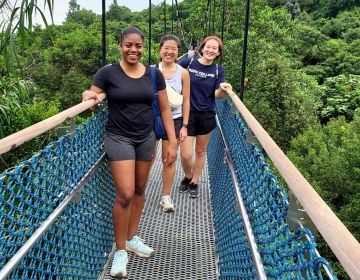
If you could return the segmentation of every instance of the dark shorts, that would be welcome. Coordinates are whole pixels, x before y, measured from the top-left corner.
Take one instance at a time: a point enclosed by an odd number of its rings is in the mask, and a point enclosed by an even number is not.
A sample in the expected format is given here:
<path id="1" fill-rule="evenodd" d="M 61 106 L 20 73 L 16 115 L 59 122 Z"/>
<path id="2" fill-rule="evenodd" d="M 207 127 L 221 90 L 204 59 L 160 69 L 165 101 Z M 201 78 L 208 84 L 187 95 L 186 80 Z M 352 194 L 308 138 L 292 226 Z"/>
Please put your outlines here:
<path id="1" fill-rule="evenodd" d="M 188 136 L 206 135 L 207 134 L 211 132 L 217 125 L 216 126 L 215 112 L 211 111 L 191 111 L 190 114 L 189 119 L 188 132 Z"/>
<path id="2" fill-rule="evenodd" d="M 180 131 L 182 127 L 182 117 L 178 117 L 180 118 L 174 119 L 174 124 L 176 136 L 177 139 L 179 136 Z M 165 136 L 160 139 L 164 140 L 168 140 L 168 138 L 166 134 Z M 158 138 L 157 140 L 159 140 Z"/>
<path id="3" fill-rule="evenodd" d="M 123 136 L 107 132 L 106 131 L 104 140 L 105 152 L 108 160 L 113 161 L 133 160 L 144 161 L 149 161 L 153 158 L 155 151 L 155 143 L 156 139 L 154 133 L 151 133 L 147 138 L 139 140 L 125 137 Z"/>

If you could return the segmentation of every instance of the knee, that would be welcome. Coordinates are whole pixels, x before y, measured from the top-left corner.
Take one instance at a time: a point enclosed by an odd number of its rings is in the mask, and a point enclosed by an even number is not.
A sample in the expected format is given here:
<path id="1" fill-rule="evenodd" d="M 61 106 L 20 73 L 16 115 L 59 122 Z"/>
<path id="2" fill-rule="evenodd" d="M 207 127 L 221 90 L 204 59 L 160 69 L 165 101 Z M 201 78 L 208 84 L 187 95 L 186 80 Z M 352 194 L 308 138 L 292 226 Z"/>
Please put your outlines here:
<path id="1" fill-rule="evenodd" d="M 202 149 L 195 149 L 195 153 L 197 157 L 205 157 L 206 153 L 206 150 Z"/>
<path id="2" fill-rule="evenodd" d="M 191 161 L 192 159 L 192 153 L 182 153 L 181 156 L 182 161 Z"/>
<path id="3" fill-rule="evenodd" d="M 129 194 L 121 194 L 123 195 L 118 195 L 116 196 L 114 204 L 117 204 L 121 206 L 122 208 L 126 208 L 130 206 L 132 201 L 133 196 Z"/>
<path id="4" fill-rule="evenodd" d="M 140 196 L 144 196 L 145 192 L 145 189 L 146 183 L 144 184 L 139 184 L 135 185 L 135 195 Z"/>

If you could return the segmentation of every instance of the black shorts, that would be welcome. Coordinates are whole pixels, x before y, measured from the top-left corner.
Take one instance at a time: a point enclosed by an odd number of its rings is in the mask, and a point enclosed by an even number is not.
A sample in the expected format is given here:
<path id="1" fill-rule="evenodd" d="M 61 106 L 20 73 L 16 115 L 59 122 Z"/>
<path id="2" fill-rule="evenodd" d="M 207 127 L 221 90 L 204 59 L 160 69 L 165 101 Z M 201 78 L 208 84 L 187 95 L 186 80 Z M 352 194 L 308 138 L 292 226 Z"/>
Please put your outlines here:
<path id="1" fill-rule="evenodd" d="M 209 133 L 217 126 L 216 123 L 215 115 L 216 115 L 214 111 L 191 111 L 190 114 L 189 118 L 188 131 L 188 136 L 190 136 L 205 135 Z"/>
<path id="2" fill-rule="evenodd" d="M 173 120 L 174 122 L 175 131 L 176 137 L 177 139 L 179 136 L 179 134 L 182 127 L 182 117 L 180 117 L 178 118 Z M 166 134 L 165 136 L 160 139 L 164 140 L 168 140 L 168 138 Z M 158 138 L 157 140 L 159 140 Z"/>

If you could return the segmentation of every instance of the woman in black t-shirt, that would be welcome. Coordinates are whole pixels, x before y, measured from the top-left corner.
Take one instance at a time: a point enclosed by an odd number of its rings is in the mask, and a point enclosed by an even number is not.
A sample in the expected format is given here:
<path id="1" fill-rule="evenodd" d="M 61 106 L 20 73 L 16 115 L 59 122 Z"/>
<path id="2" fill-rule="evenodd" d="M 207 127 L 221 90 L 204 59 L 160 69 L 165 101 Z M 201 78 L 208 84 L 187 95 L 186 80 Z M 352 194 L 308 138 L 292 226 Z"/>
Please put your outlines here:
<path id="1" fill-rule="evenodd" d="M 83 100 L 97 99 L 99 93 L 106 92 L 108 104 L 108 120 L 105 131 L 105 150 L 114 181 L 116 196 L 113 207 L 113 219 L 115 239 L 117 249 L 115 253 L 110 275 L 116 277 L 122 277 L 127 275 L 126 266 L 128 261 L 127 250 L 143 257 L 149 257 L 153 254 L 154 250 L 148 246 L 137 235 L 138 228 L 145 199 L 145 187 L 151 166 L 151 161 L 154 156 L 155 138 L 153 130 L 153 104 L 154 94 L 149 67 L 145 67 L 140 61 L 143 52 L 144 36 L 140 30 L 134 27 L 126 28 L 121 34 L 119 46 L 122 56 L 119 63 L 104 66 L 96 73 L 90 90 L 83 92 Z M 161 72 L 157 68 L 157 84 L 159 104 L 164 126 L 169 139 L 169 146 L 163 158 L 164 164 L 172 164 L 176 158 L 177 142 L 170 108 L 168 104 L 165 81 Z"/>

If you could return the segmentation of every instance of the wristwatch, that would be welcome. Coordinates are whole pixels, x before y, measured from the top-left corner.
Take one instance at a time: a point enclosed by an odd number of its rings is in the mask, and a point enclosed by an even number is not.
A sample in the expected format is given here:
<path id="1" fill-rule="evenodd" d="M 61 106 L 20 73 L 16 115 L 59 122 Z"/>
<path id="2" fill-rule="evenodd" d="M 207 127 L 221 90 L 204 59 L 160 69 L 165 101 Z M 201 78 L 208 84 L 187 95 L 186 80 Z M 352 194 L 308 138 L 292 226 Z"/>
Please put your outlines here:
<path id="1" fill-rule="evenodd" d="M 187 128 L 188 126 L 188 124 L 182 124 L 182 127 Z"/>

